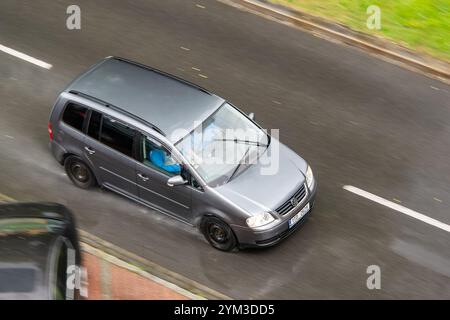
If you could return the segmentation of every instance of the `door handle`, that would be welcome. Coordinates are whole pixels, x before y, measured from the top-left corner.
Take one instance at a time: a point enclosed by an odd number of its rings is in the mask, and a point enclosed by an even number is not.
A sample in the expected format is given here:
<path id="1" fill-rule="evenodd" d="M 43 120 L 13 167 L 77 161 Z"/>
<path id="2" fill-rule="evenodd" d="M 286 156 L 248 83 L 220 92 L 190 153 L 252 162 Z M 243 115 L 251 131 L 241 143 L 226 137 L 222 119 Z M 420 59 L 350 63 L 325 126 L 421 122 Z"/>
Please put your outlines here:
<path id="1" fill-rule="evenodd" d="M 150 178 L 146 176 L 143 174 L 139 173 L 137 174 L 140 179 L 144 181 L 148 181 L 149 179 Z"/>
<path id="2" fill-rule="evenodd" d="M 92 155 L 93 154 L 95 154 L 95 150 L 92 149 L 92 148 L 85 146 L 85 148 L 84 148 L 88 153 Z"/>

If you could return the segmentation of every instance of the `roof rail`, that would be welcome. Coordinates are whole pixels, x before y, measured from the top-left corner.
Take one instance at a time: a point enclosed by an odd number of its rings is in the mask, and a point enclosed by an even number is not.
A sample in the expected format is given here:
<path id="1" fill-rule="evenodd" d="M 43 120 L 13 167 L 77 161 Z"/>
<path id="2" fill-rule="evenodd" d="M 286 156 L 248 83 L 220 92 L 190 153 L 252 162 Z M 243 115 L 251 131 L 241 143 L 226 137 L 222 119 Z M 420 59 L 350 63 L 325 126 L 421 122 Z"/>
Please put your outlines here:
<path id="1" fill-rule="evenodd" d="M 212 95 L 208 90 L 196 84 L 176 76 L 171 74 L 152 67 L 124 58 L 115 56 L 110 56 L 105 59 L 113 59 L 127 63 L 134 65 L 138 67 L 146 69 L 167 77 L 185 84 L 197 89 L 209 95 Z"/>
<path id="2" fill-rule="evenodd" d="M 146 120 L 131 113 L 121 108 L 111 104 L 107 102 L 92 96 L 75 90 L 70 90 L 69 93 L 81 96 L 88 99 L 98 103 L 113 110 L 124 114 L 133 119 L 144 123 L 159 133 L 165 136 L 165 134 L 156 126 Z"/>

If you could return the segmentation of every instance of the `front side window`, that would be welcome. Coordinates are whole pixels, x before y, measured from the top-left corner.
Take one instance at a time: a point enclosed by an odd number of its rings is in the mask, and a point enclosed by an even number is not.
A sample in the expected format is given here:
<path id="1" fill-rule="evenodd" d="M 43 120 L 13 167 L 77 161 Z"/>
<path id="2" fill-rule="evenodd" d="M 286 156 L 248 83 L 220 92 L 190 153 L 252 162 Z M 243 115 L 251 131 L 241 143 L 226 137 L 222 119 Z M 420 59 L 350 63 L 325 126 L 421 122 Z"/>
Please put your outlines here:
<path id="1" fill-rule="evenodd" d="M 75 103 L 71 103 L 66 106 L 66 107 L 62 118 L 63 122 L 72 127 L 80 131 L 82 131 L 83 127 L 83 124 L 87 114 L 88 109 L 82 106 L 74 104 Z"/>
<path id="2" fill-rule="evenodd" d="M 100 136 L 100 142 L 132 158 L 133 152 L 133 143 L 135 134 L 135 130 L 111 118 L 105 116 L 103 118 Z"/>
<path id="3" fill-rule="evenodd" d="M 157 141 L 153 139 L 148 137 L 144 137 L 142 141 L 142 158 L 144 164 L 155 169 L 171 176 L 181 174 L 181 165 L 172 157 L 170 153 L 162 144 Z"/>

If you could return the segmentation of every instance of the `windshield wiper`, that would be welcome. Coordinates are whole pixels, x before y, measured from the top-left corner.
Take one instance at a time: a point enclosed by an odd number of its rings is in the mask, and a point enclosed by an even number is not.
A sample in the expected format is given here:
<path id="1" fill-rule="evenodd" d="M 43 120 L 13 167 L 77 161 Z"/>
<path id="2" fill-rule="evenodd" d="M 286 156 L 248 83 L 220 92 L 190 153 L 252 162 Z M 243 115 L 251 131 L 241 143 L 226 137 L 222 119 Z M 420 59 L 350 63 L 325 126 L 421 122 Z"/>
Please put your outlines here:
<path id="1" fill-rule="evenodd" d="M 258 146 L 259 147 L 268 147 L 268 144 L 264 144 L 257 141 L 252 141 L 237 139 L 214 139 L 214 141 L 228 141 L 237 143 L 241 143 Z"/>
<path id="2" fill-rule="evenodd" d="M 242 164 L 250 149 L 251 148 L 247 148 L 246 152 L 245 153 L 240 161 L 236 167 L 233 171 L 229 178 L 227 179 L 226 183 L 227 183 L 232 180 L 232 179 L 238 171 Z"/>

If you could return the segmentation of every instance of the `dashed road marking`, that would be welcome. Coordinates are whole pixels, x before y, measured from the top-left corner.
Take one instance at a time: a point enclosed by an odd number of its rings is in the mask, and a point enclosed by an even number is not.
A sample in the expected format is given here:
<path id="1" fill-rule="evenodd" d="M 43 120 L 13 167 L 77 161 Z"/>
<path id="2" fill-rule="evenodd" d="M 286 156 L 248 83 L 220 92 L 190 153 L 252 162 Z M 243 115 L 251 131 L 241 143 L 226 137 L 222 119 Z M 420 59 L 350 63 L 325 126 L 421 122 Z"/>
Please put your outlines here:
<path id="1" fill-rule="evenodd" d="M 184 50 L 185 51 L 189 51 L 192 50 L 186 47 L 181 46 L 180 49 Z"/>
<path id="2" fill-rule="evenodd" d="M 192 70 L 199 71 L 200 71 L 202 70 L 196 67 L 192 67 Z"/>
<path id="3" fill-rule="evenodd" d="M 196 7 L 203 9 L 207 8 L 206 7 L 202 5 L 198 4 L 196 4 Z"/>
<path id="4" fill-rule="evenodd" d="M 445 231 L 450 232 L 450 225 L 444 223 L 420 213 L 390 201 L 368 192 L 353 186 L 345 185 L 343 189 L 380 204 L 414 218 Z"/>
<path id="5" fill-rule="evenodd" d="M 13 49 L 2 45 L 0 43 L 0 51 L 2 51 L 6 53 L 11 55 L 28 62 L 43 68 L 46 69 L 51 69 L 52 65 L 43 61 L 30 56 Z"/>
<path id="6" fill-rule="evenodd" d="M 203 78 L 208 79 L 208 76 L 202 74 L 198 74 L 199 77 Z"/>

